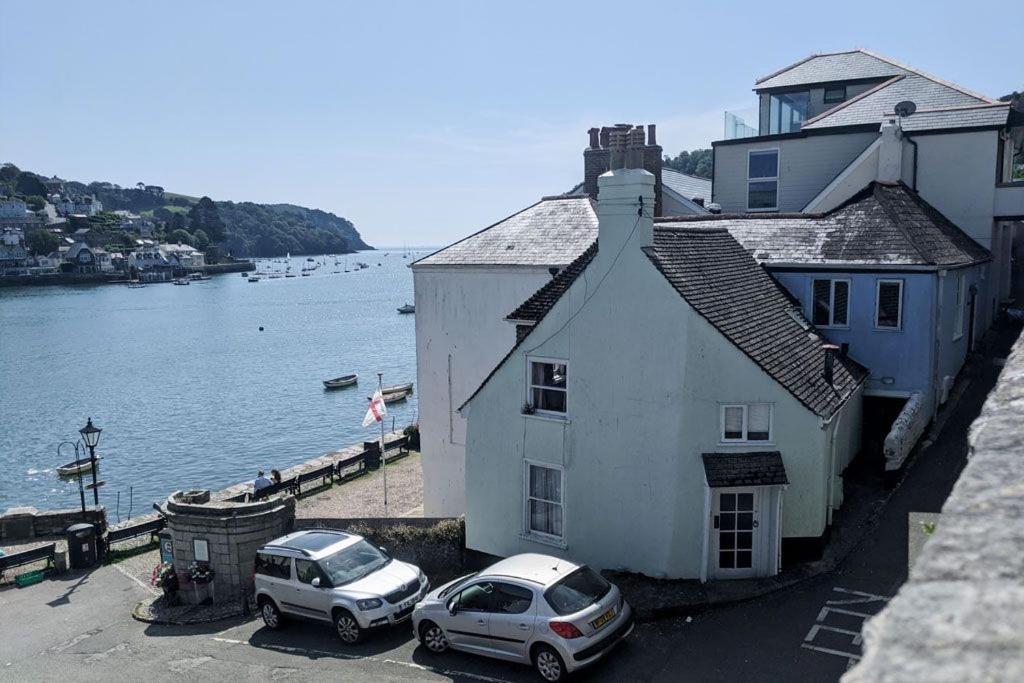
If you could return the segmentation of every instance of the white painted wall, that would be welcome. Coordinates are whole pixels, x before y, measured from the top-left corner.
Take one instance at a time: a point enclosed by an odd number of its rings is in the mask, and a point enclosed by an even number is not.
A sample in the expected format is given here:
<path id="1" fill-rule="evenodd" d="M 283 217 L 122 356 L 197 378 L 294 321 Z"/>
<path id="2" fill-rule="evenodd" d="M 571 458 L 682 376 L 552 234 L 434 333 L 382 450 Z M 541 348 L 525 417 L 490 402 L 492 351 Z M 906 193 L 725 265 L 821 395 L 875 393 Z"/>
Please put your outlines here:
<path id="1" fill-rule="evenodd" d="M 786 537 L 818 536 L 825 530 L 828 506 L 831 446 L 819 419 L 690 308 L 640 250 L 650 231 L 641 227 L 624 243 L 635 219 L 625 209 L 617 215 L 618 240 L 602 214 L 600 252 L 586 272 L 500 368 L 467 407 L 466 504 L 467 547 L 500 556 L 530 551 L 569 557 L 602 568 L 623 568 L 655 576 L 696 579 L 701 573 L 703 541 L 706 535 L 704 451 L 781 450 L 790 481 L 783 506 L 782 534 Z M 565 543 L 556 544 L 525 534 L 525 476 L 527 459 L 564 468 Z M 527 359 L 532 356 L 565 359 L 568 364 L 568 413 L 564 420 L 520 413 L 527 396 Z M 719 444 L 720 404 L 726 402 L 768 402 L 774 405 L 773 443 L 733 447 Z M 859 396 L 847 422 L 855 433 L 859 425 Z"/>
<path id="2" fill-rule="evenodd" d="M 457 516 L 466 512 L 464 495 L 465 421 L 456 411 L 515 343 L 515 328 L 503 318 L 552 278 L 546 267 L 436 267 L 413 266 L 416 319 L 417 386 L 424 489 L 424 514 L 428 516 Z"/>

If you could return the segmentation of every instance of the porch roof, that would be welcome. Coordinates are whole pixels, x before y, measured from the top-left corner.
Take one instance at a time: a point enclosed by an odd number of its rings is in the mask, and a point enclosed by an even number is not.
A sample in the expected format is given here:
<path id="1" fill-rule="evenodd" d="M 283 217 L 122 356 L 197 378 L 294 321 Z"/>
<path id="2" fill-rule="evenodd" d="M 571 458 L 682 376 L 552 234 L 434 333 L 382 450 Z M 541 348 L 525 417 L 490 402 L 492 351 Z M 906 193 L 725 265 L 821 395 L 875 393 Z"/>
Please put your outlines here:
<path id="1" fill-rule="evenodd" d="M 702 457 L 707 481 L 711 488 L 750 486 L 784 485 L 789 484 L 780 451 L 766 451 L 764 452 L 727 453 L 703 453 Z"/>

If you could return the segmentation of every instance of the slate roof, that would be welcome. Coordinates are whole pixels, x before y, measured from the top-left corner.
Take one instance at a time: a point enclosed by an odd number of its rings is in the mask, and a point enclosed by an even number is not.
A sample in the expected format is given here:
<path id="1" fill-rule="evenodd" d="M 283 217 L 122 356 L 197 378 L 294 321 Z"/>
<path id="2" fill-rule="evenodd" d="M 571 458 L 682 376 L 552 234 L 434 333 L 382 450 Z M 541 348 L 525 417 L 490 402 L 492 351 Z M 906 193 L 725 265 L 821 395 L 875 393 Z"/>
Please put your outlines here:
<path id="1" fill-rule="evenodd" d="M 932 109 L 992 103 L 988 99 L 968 93 L 952 85 L 927 77 L 915 74 L 906 74 L 895 77 L 803 123 L 801 130 L 813 130 L 841 126 L 878 123 L 887 115 L 892 115 L 896 103 L 906 100 L 913 101 L 919 109 Z"/>
<path id="2" fill-rule="evenodd" d="M 676 218 L 657 223 L 659 227 L 693 227 L 701 225 L 727 229 L 758 262 L 768 263 L 804 264 L 823 267 L 850 265 L 959 267 L 990 260 L 990 253 L 904 184 L 890 185 L 874 182 L 841 206 L 825 214 L 729 214 Z"/>
<path id="3" fill-rule="evenodd" d="M 577 258 L 597 238 L 598 222 L 594 204 L 588 197 L 565 196 L 545 198 L 521 211 L 455 243 L 414 262 L 413 267 L 426 266 L 502 265 L 515 266 L 565 266 Z"/>
<path id="4" fill-rule="evenodd" d="M 662 168 L 662 183 L 685 198 L 691 200 L 696 197 L 704 199 L 706 205 L 712 202 L 712 180 L 681 173 L 668 168 Z"/>
<path id="5" fill-rule="evenodd" d="M 598 244 L 596 239 L 573 263 L 563 269 L 550 281 L 542 287 L 505 318 L 510 321 L 538 322 L 554 305 L 593 259 L 598 250 Z"/>
<path id="6" fill-rule="evenodd" d="M 777 450 L 769 452 L 723 453 L 704 453 L 702 456 L 707 482 L 711 488 L 748 486 L 783 485 L 789 484 L 781 455 Z"/>
<path id="7" fill-rule="evenodd" d="M 692 227 L 669 227 L 658 225 L 654 231 L 654 245 L 643 249 L 654 265 L 692 308 L 810 410 L 824 418 L 833 415 L 866 377 L 866 370 L 850 358 L 836 358 L 833 384 L 829 384 L 823 376 L 825 357 L 824 341 L 770 276 L 724 228 Z"/>
<path id="8" fill-rule="evenodd" d="M 1010 109 L 1009 103 L 982 104 L 936 109 L 918 109 L 915 114 L 902 120 L 902 129 L 907 132 L 935 129 L 988 127 L 1003 127 L 1007 125 Z"/>
<path id="9" fill-rule="evenodd" d="M 844 52 L 812 55 L 774 73 L 756 80 L 756 89 L 762 89 L 814 84 L 848 80 L 885 77 L 908 73 L 909 69 L 865 50 L 855 50 Z"/>

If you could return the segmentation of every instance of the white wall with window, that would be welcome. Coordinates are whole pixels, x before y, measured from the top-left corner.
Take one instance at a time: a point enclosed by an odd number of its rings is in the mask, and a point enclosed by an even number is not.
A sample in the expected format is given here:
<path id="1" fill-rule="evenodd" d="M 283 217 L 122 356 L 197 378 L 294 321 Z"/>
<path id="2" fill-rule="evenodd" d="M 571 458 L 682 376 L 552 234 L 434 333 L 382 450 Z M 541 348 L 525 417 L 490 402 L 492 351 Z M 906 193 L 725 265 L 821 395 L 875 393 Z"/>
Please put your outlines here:
<path id="1" fill-rule="evenodd" d="M 876 285 L 875 328 L 898 331 L 902 329 L 903 303 L 903 279 L 878 279 Z"/>
<path id="2" fill-rule="evenodd" d="M 811 317 L 814 324 L 820 327 L 847 327 L 849 323 L 850 279 L 814 279 L 812 285 L 812 306 Z"/>
<path id="3" fill-rule="evenodd" d="M 753 150 L 749 152 L 748 157 L 747 210 L 752 211 L 768 211 L 777 210 L 778 204 L 779 150 L 774 148 L 767 150 Z"/>

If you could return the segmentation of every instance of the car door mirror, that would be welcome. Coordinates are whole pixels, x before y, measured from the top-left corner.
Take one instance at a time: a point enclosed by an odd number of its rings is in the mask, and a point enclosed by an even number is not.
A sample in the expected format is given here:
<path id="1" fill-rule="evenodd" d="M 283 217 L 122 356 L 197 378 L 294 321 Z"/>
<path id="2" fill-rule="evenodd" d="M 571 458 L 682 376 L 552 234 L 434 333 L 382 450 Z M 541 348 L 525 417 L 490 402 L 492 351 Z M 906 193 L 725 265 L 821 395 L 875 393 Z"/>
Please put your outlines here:
<path id="1" fill-rule="evenodd" d="M 447 606 L 449 614 L 454 617 L 458 612 L 458 608 L 457 599 L 453 599 L 453 600 L 449 602 Z"/>
<path id="2" fill-rule="evenodd" d="M 384 556 L 390 558 L 390 556 L 386 548 L 382 546 L 379 546 L 378 549 Z"/>
<path id="3" fill-rule="evenodd" d="M 311 580 L 310 585 L 315 588 L 319 588 L 321 584 L 321 581 L 319 577 L 315 577 Z"/>

